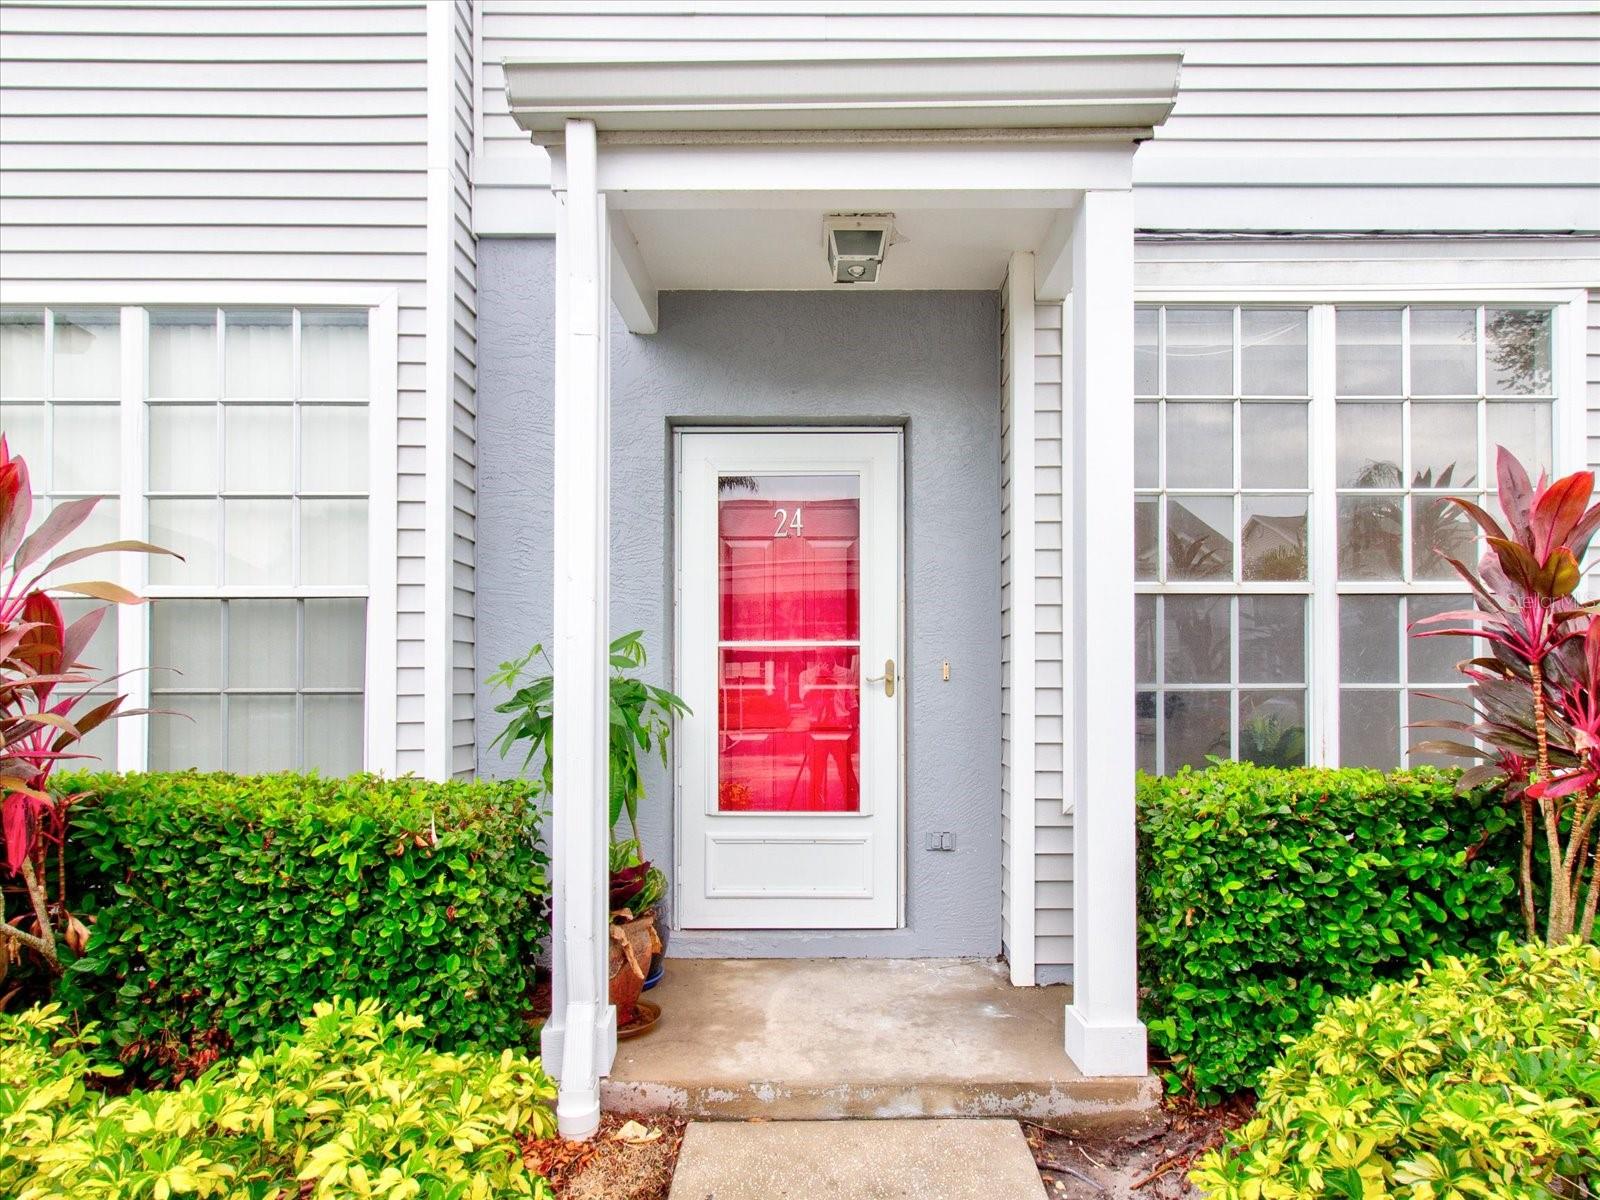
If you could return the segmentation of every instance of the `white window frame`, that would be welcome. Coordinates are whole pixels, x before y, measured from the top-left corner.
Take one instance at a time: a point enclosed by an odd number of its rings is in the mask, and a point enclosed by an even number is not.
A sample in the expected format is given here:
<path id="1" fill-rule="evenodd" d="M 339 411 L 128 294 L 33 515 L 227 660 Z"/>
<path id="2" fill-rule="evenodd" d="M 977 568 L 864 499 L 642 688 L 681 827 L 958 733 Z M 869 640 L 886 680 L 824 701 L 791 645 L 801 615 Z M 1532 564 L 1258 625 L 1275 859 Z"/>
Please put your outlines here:
<path id="1" fill-rule="evenodd" d="M 132 281 L 65 285 L 6 285 L 0 296 L 0 306 L 38 309 L 112 307 L 120 309 L 121 379 L 119 401 L 122 454 L 119 497 L 119 537 L 145 540 L 148 522 L 145 480 L 149 309 L 172 307 L 229 308 L 341 308 L 367 312 L 369 397 L 368 567 L 366 586 L 331 589 L 343 596 L 365 595 L 367 601 L 364 694 L 363 769 L 387 775 L 396 774 L 397 597 L 396 560 L 398 440 L 397 411 L 398 290 L 368 286 Z M 148 610 L 142 606 L 119 606 L 117 613 L 118 672 L 129 672 L 119 681 L 129 709 L 146 709 L 150 703 Z M 132 716 L 116 721 L 116 770 L 144 771 L 148 762 L 148 717 Z M 150 587 L 147 561 L 143 555 L 128 555 L 118 567 L 118 577 L 140 595 L 194 595 L 194 589 L 178 585 Z M 206 593 L 224 598 L 282 594 L 281 589 L 223 587 Z M 314 595 L 320 589 L 296 590 L 296 597 Z"/>
<path id="2" fill-rule="evenodd" d="M 1587 468 L 1586 350 L 1588 293 L 1585 289 L 1487 285 L 1464 287 L 1398 282 L 1393 285 L 1319 288 L 1290 285 L 1252 288 L 1162 287 L 1135 288 L 1136 305 L 1274 307 L 1309 307 L 1311 494 L 1307 533 L 1310 604 L 1307 621 L 1307 660 L 1306 751 L 1308 764 L 1334 766 L 1340 764 L 1337 523 L 1337 496 L 1335 484 L 1336 358 L 1334 310 L 1337 305 L 1396 306 L 1549 307 L 1552 311 L 1552 371 L 1555 393 L 1552 404 L 1552 469 L 1556 476 Z M 1370 589 L 1387 595 L 1438 594 L 1441 586 L 1387 581 Z M 1135 585 L 1136 595 L 1205 591 L 1203 583 L 1172 586 L 1144 581 Z"/>

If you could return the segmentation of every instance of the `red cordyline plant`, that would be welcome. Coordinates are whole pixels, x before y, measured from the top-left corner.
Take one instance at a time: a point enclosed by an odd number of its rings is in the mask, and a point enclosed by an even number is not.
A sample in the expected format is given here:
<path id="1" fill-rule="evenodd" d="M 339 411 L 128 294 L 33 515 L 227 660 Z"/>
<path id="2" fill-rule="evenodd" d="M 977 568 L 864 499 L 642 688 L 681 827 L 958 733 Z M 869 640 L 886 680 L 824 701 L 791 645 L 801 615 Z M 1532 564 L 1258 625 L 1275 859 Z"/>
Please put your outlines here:
<path id="1" fill-rule="evenodd" d="M 115 551 L 169 553 L 142 541 L 122 540 L 70 550 L 51 556 L 51 552 L 84 523 L 99 500 L 92 498 L 60 502 L 30 535 L 27 531 L 33 507 L 26 461 L 10 453 L 4 434 L 0 436 L 0 881 L 20 878 L 27 908 L 0 923 L 0 981 L 25 950 L 33 953 L 53 975 L 61 974 L 60 942 L 81 953 L 88 931 L 67 909 L 63 850 L 69 808 L 77 796 L 52 796 L 48 786 L 52 772 L 62 761 L 86 757 L 77 746 L 83 737 L 113 717 L 123 715 L 121 695 L 106 699 L 85 694 L 103 681 L 80 658 L 112 604 L 139 603 L 141 598 L 112 582 L 92 581 L 48 585 L 50 590 L 107 601 L 70 624 L 43 581 L 51 572 L 100 553 Z M 55 895 L 52 899 L 48 867 L 52 851 L 56 859 Z"/>
<path id="2" fill-rule="evenodd" d="M 1463 789 L 1499 780 L 1522 812 L 1521 899 L 1527 937 L 1537 937 L 1533 872 L 1536 840 L 1542 836 L 1549 864 L 1545 937 L 1552 945 L 1577 934 L 1586 941 L 1593 938 L 1600 884 L 1596 869 L 1596 820 L 1600 813 L 1600 615 L 1574 598 L 1581 579 L 1580 564 L 1600 523 L 1600 505 L 1593 505 L 1594 474 L 1584 470 L 1549 483 L 1542 473 L 1536 487 L 1517 458 L 1502 446 L 1498 455 L 1498 496 L 1506 527 L 1478 505 L 1456 496 L 1445 500 L 1468 514 L 1485 533 L 1488 548 L 1477 570 L 1444 555 L 1473 591 L 1478 607 L 1425 618 L 1412 626 L 1416 636 L 1465 636 L 1487 642 L 1491 655 L 1467 660 L 1458 667 L 1469 680 L 1467 701 L 1453 700 L 1471 710 L 1472 721 L 1431 721 L 1418 723 L 1468 734 L 1478 745 L 1448 739 L 1423 743 L 1415 749 L 1486 760 L 1462 774 Z"/>

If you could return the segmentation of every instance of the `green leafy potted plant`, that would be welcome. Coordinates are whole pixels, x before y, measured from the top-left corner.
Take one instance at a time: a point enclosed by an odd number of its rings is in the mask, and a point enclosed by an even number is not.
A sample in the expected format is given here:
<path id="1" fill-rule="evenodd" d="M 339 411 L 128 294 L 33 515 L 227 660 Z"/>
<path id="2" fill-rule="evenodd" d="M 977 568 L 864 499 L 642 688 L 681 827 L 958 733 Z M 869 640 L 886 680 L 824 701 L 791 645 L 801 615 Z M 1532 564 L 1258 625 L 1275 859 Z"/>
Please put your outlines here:
<path id="1" fill-rule="evenodd" d="M 610 868 L 612 926 L 611 999 L 618 1009 L 619 1026 L 627 1025 L 648 976 L 659 976 L 659 956 L 665 948 L 654 916 L 668 889 L 665 875 L 643 857 L 637 822 L 638 805 L 645 792 L 640 766 L 641 756 L 656 752 L 664 765 L 672 718 L 690 711 L 680 697 L 637 676 L 647 662 L 642 630 L 615 638 L 610 647 L 609 819 L 613 833 Z M 511 720 L 492 743 L 504 755 L 525 742 L 523 771 L 540 758 L 541 776 L 547 791 L 552 787 L 554 681 L 549 656 L 539 643 L 521 658 L 504 663 L 489 678 L 491 686 L 512 693 L 495 708 Z M 616 841 L 616 828 L 625 813 L 632 836 Z M 534 675 L 529 671 L 536 659 L 544 661 L 546 673 Z"/>

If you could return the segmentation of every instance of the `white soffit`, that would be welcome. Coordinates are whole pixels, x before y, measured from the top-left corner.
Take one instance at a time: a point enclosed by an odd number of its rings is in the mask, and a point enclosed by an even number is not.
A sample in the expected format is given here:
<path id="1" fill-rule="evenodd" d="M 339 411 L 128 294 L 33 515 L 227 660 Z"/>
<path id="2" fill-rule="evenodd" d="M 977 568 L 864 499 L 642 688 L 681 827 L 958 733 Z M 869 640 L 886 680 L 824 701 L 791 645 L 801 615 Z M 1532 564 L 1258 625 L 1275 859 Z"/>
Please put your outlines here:
<path id="1" fill-rule="evenodd" d="M 829 55 L 726 58 L 705 57 L 589 60 L 509 59 L 504 64 L 510 109 L 519 126 L 536 136 L 558 134 L 567 118 L 591 119 L 602 134 L 722 134 L 891 131 L 1060 131 L 1063 136 L 1145 138 L 1168 117 L 1175 101 L 1181 57 L 1178 53 L 1072 54 L 1067 52 L 890 57 L 836 48 Z"/>

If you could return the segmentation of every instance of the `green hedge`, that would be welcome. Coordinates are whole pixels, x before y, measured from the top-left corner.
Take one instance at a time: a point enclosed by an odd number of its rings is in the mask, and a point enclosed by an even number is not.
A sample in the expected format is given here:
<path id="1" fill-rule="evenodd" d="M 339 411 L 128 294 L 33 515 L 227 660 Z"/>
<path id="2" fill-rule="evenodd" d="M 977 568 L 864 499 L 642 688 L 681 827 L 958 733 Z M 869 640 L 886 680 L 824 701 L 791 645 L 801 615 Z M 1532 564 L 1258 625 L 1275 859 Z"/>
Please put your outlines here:
<path id="1" fill-rule="evenodd" d="M 407 1197 L 413 1200 L 552 1200 L 548 1182 L 524 1168 L 521 1140 L 553 1135 L 555 1087 L 537 1061 L 509 1052 L 438 1053 L 416 1035 L 420 1022 L 402 1015 L 388 1020 L 377 1001 L 325 1003 L 268 1051 L 219 1064 L 173 1091 L 140 1091 L 108 1097 L 95 1077 L 115 1070 L 97 1063 L 95 1030 L 74 1037 L 55 1004 L 0 1017 L 0 1195 L 26 1200 L 160 1200 L 191 1195 L 246 1200 L 333 1200 L 348 1197 Z"/>
<path id="2" fill-rule="evenodd" d="M 1264 1077 L 1257 1116 L 1197 1165 L 1193 1180 L 1214 1200 L 1286 1200 L 1314 1196 L 1481 1197 L 1529 1200 L 1600 1193 L 1600 948 L 1575 944 L 1551 949 L 1508 942 L 1493 959 L 1451 958 L 1405 982 L 1378 985 L 1368 995 L 1336 1002 Z"/>
<path id="3" fill-rule="evenodd" d="M 1154 1046 L 1170 1058 L 1169 1085 L 1190 1088 L 1204 1100 L 1253 1086 L 1289 1036 L 1304 1033 L 1329 997 L 1361 993 L 1443 954 L 1486 949 L 1516 922 L 1516 816 L 1489 792 L 1455 793 L 1455 773 L 1423 769 L 1386 775 L 1371 770 L 1279 769 L 1230 762 L 1165 778 L 1139 777 L 1141 1006 Z"/>
<path id="4" fill-rule="evenodd" d="M 525 1009 L 536 954 L 546 933 L 547 861 L 538 841 L 535 784 L 295 775 L 182 774 L 84 775 L 62 779 L 58 787 L 89 794 L 72 812 L 73 882 L 85 892 L 80 908 L 93 919 L 88 947 L 69 972 L 58 995 L 82 1017 L 99 1021 L 119 1054 L 156 1072 L 192 1070 L 222 1052 L 257 1048 L 329 996 L 376 997 L 418 1017 L 444 1046 L 520 1044 L 526 1037 Z"/>

